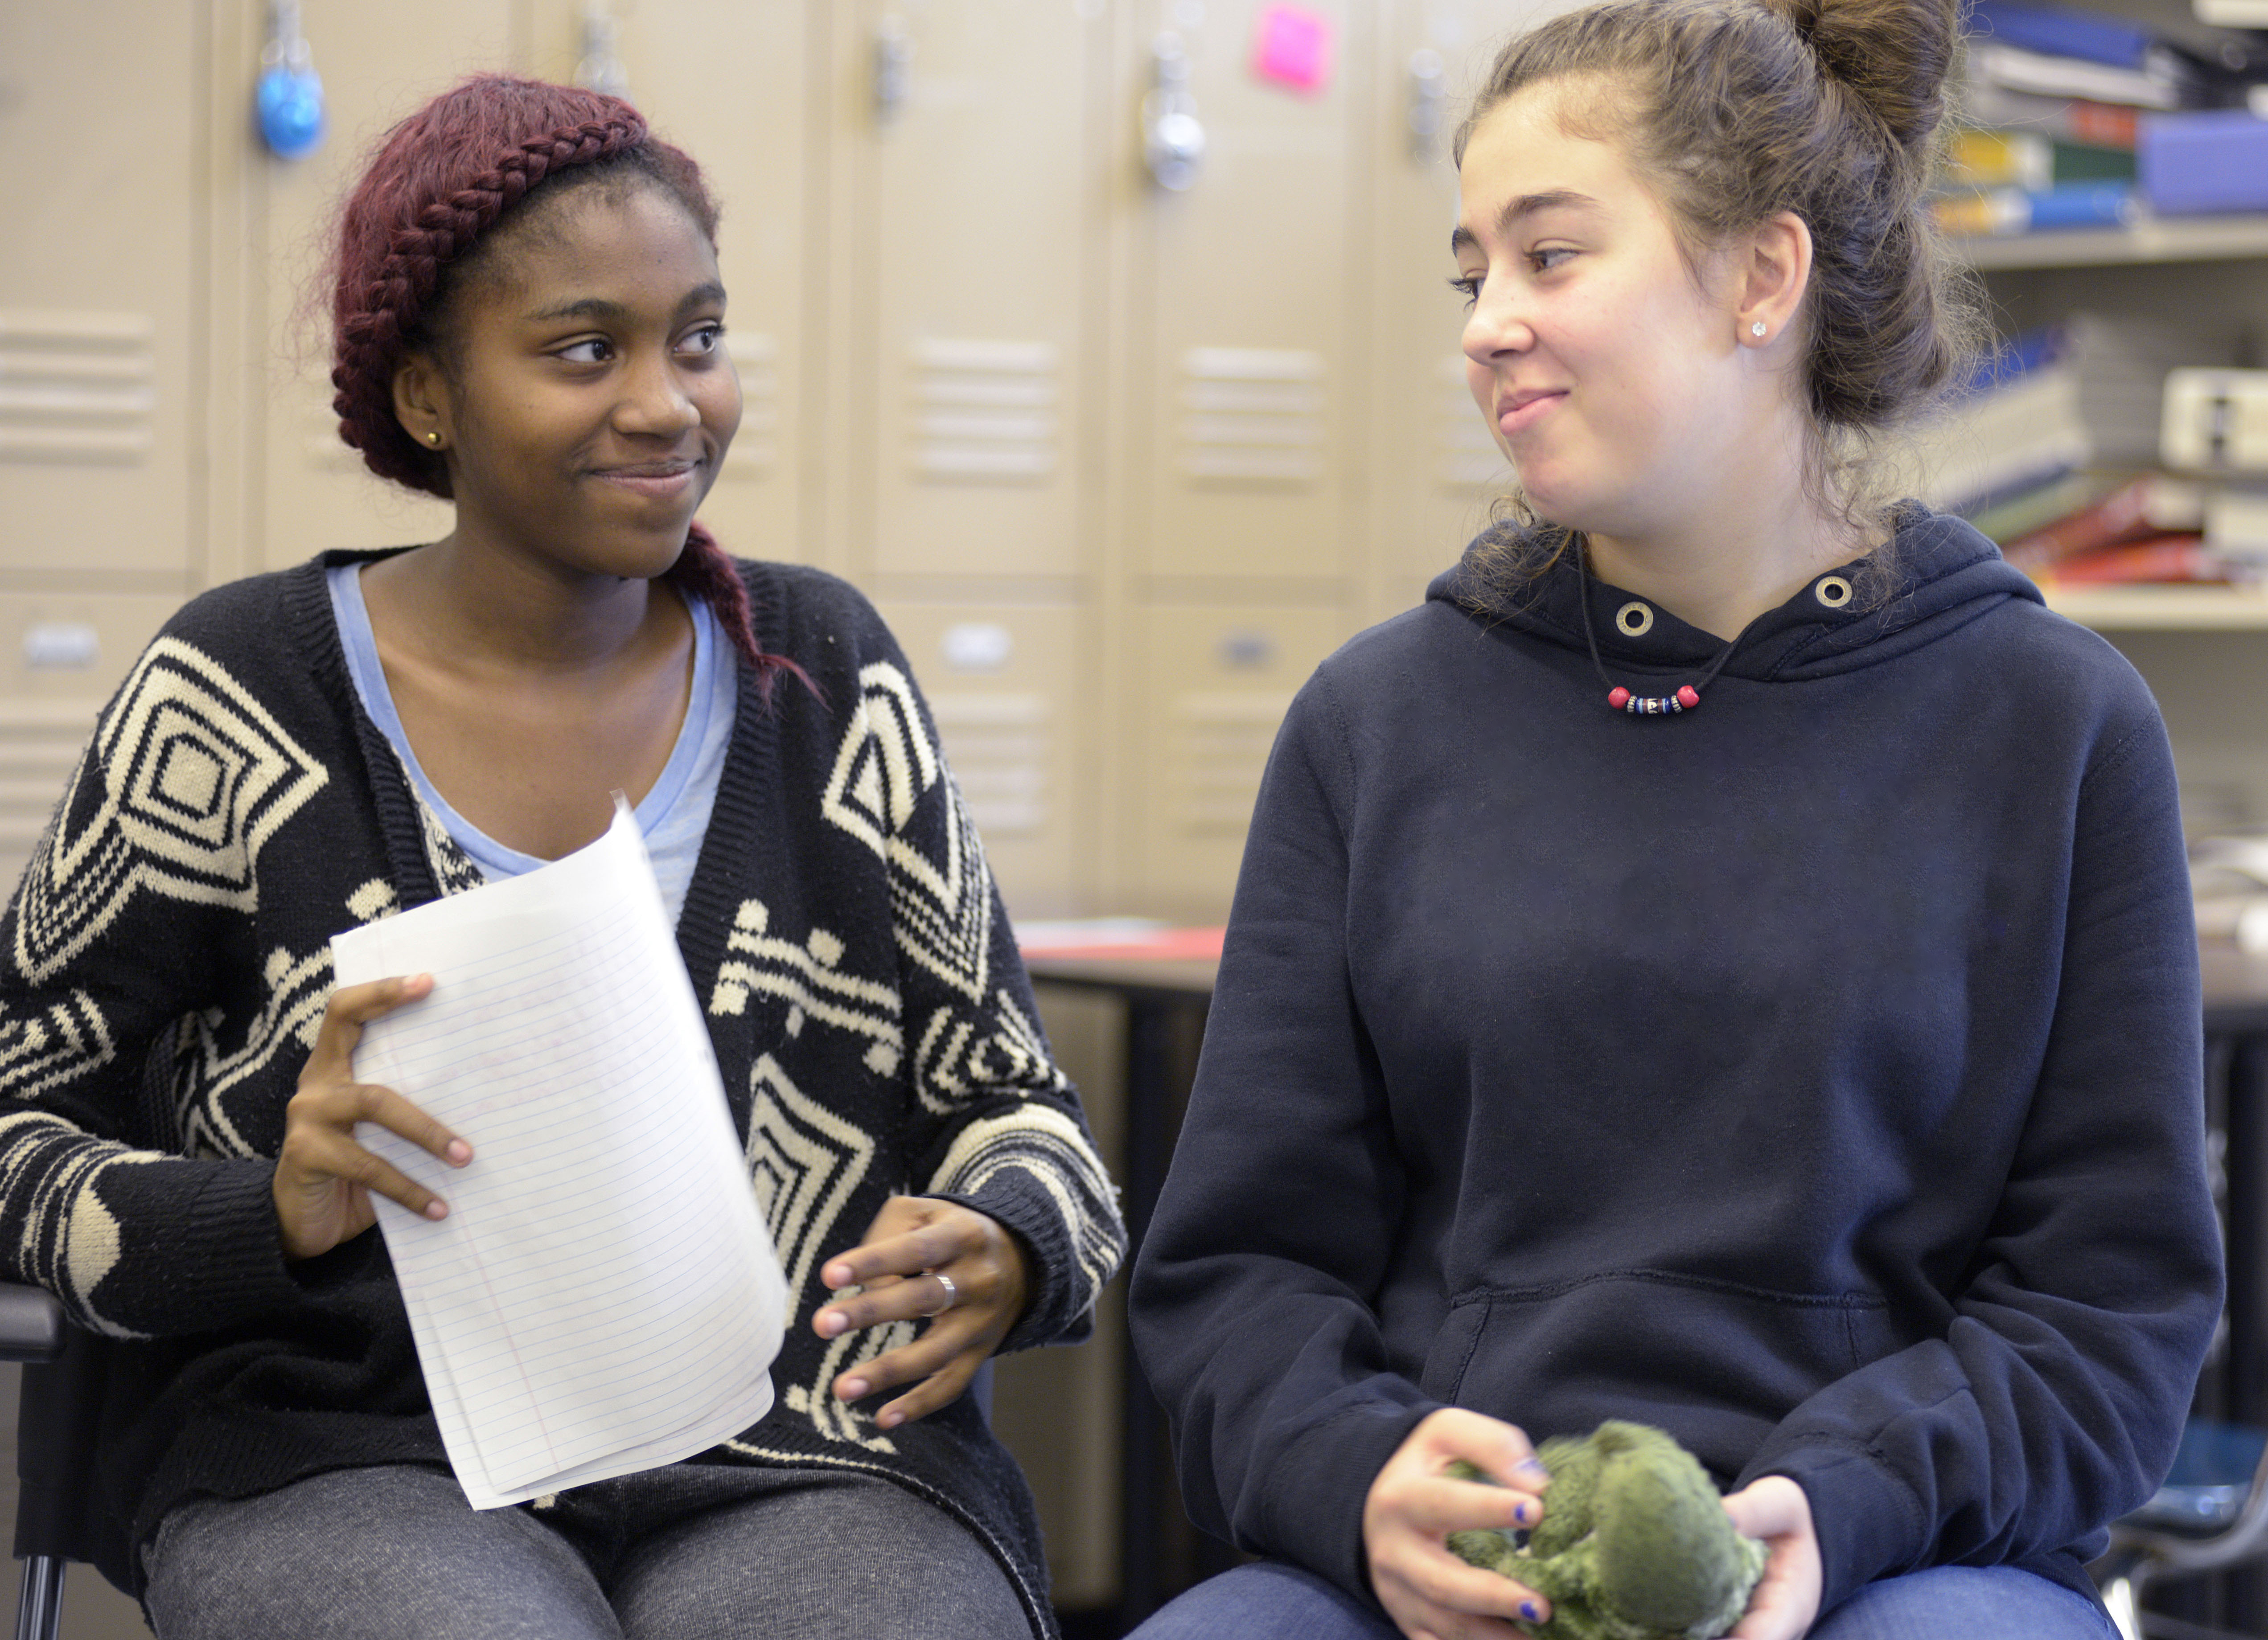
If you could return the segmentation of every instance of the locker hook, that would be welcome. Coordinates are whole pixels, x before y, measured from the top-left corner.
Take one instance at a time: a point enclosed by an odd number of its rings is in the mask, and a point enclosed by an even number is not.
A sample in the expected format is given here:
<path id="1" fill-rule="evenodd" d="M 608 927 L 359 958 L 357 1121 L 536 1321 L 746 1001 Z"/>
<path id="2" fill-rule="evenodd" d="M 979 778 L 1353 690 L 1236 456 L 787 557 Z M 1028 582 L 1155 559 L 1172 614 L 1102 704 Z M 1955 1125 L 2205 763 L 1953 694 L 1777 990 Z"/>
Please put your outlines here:
<path id="1" fill-rule="evenodd" d="M 1446 65 L 1440 53 L 1430 48 L 1421 48 L 1412 53 L 1408 63 L 1409 100 L 1407 117 L 1412 158 L 1421 161 L 1430 160 L 1434 155 L 1436 142 L 1444 123 L 1447 101 Z"/>
<path id="2" fill-rule="evenodd" d="M 581 50 L 572 77 L 575 85 L 616 97 L 628 97 L 628 74 L 618 53 L 620 26 L 604 0 L 588 0 L 583 10 L 581 29 Z"/>
<path id="3" fill-rule="evenodd" d="M 886 17 L 878 28 L 873 55 L 873 95 L 877 122 L 885 126 L 894 121 L 909 100 L 915 43 L 904 19 L 894 15 Z"/>
<path id="4" fill-rule="evenodd" d="M 325 106 L 321 82 L 313 67 L 311 49 L 301 31 L 299 0 L 270 0 L 268 37 L 262 49 L 255 93 L 256 122 L 261 137 L 272 152 L 284 159 L 304 158 L 320 146 L 325 132 Z"/>
<path id="5" fill-rule="evenodd" d="M 1190 63 L 1178 35 L 1165 32 L 1152 44 L 1153 85 L 1141 107 L 1145 160 L 1157 185 L 1169 191 L 1185 191 L 1196 182 L 1205 152 L 1205 136 L 1189 86 Z"/>

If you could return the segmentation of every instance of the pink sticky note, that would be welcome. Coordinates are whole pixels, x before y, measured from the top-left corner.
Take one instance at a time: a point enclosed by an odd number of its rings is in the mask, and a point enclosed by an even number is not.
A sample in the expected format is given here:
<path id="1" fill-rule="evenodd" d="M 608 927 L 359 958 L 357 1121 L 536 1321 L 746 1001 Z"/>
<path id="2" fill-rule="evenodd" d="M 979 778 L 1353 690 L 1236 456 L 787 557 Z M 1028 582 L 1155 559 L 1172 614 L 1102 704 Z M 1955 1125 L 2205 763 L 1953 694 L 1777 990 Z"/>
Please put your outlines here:
<path id="1" fill-rule="evenodd" d="M 1311 95 L 1321 92 L 1328 84 L 1331 69 L 1332 26 L 1329 18 L 1294 4 L 1268 5 L 1259 16 L 1254 43 L 1252 70 L 1256 76 Z"/>

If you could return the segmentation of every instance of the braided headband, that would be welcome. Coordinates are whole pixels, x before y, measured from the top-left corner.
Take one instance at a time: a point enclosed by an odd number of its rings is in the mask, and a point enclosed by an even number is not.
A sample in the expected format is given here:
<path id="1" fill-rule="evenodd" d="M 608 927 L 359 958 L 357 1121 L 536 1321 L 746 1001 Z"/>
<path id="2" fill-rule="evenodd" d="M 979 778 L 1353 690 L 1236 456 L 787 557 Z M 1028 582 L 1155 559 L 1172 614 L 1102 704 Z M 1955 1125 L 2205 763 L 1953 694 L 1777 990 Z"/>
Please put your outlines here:
<path id="1" fill-rule="evenodd" d="M 464 187 L 422 206 L 412 222 L 391 228 L 387 255 L 354 307 L 338 320 L 338 358 L 331 375 L 342 437 L 379 475 L 416 484 L 430 460 L 403 438 L 394 440 L 391 371 L 438 287 L 443 268 L 466 251 L 500 216 L 551 173 L 594 162 L 643 144 L 648 133 L 643 119 L 627 110 L 621 117 L 563 128 L 519 144 Z M 364 428 L 381 430 L 374 441 L 364 443 Z"/>

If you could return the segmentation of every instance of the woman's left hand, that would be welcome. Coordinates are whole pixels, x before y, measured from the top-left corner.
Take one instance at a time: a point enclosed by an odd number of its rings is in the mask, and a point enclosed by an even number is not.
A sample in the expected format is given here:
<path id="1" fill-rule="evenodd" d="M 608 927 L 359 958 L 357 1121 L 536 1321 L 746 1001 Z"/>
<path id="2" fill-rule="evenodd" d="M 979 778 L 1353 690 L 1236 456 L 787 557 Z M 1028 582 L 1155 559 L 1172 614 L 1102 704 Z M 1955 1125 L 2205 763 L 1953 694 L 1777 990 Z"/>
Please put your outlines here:
<path id="1" fill-rule="evenodd" d="M 832 1390 L 839 1400 L 851 1402 L 909 1382 L 916 1387 L 880 1408 L 875 1421 L 884 1429 L 927 1415 L 957 1398 L 1022 1314 L 1028 1295 L 1028 1273 L 1020 1243 L 993 1218 L 958 1204 L 930 1198 L 896 1196 L 886 1202 L 860 1245 L 828 1261 L 821 1277 L 831 1291 L 858 1286 L 859 1292 L 828 1303 L 814 1315 L 814 1328 L 822 1338 L 836 1338 L 850 1329 L 934 1317 L 915 1342 L 862 1364 L 837 1378 Z"/>
<path id="2" fill-rule="evenodd" d="M 1725 1498 L 1725 1506 L 1740 1533 L 1766 1543 L 1769 1556 L 1745 1615 L 1731 1633 L 1729 1640 L 1802 1640 L 1818 1614 L 1822 1589 L 1822 1566 L 1807 1494 L 1797 1482 L 1784 1475 L 1767 1475 Z"/>

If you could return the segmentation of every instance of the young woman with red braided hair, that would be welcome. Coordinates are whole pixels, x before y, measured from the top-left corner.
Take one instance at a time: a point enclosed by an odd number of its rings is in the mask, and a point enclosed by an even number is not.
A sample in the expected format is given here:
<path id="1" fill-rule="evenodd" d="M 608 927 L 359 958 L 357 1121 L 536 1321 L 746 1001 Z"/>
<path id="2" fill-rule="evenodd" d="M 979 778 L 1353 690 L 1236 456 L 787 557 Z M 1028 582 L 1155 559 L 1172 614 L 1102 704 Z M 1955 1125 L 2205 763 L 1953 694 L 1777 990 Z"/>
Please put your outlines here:
<path id="1" fill-rule="evenodd" d="M 1189 1111 L 1130 1291 L 1135 1342 L 1174 1426 L 1192 1519 L 1263 1558 L 1194 1589 L 1138 1631 L 1138 1640 L 1506 1640 L 1520 1632 L 1765 1640 L 2112 1640 L 2082 1566 L 2167 1471 L 2220 1306 L 2220 1251 L 2205 1165 L 2198 957 L 2170 754 L 2147 689 L 2109 645 L 2058 616 L 1969 524 L 1886 494 L 1869 451 L 1971 357 L 1927 217 L 1930 161 L 1960 27 L 1957 0 L 1610 0 L 1557 16 L 1504 48 L 1456 143 L 1461 201 L 1452 242 L 1469 387 L 1523 489 L 1522 514 L 1484 535 L 1418 607 L 1356 638 L 1323 664 L 1291 707 L 1258 798 Z M 1693 1452 L 1768 1555 L 1751 1598 L 1599 1613 L 1459 1558 L 1451 1533 L 1550 1525 L 1560 1497 L 1529 1443 L 1585 1436 L 1609 1418 L 1661 1427 Z M 1587 1541 L 1599 1568 L 1664 1529 Z"/>
<path id="2" fill-rule="evenodd" d="M 817 571 L 730 559 L 694 520 L 740 420 L 711 202 L 695 165 L 615 98 L 490 76 L 459 85 L 388 134 L 343 209 L 334 286 L 340 428 L 376 474 L 454 503 L 453 530 L 416 548 L 334 553 L 203 595 L 167 625 L 114 699 L 0 928 L 0 1243 L 85 1327 L 119 1341 L 98 1463 L 115 1539 L 104 1571 L 141 1595 L 160 1640 L 243 1635 L 367 1640 L 1027 1636 L 1053 1630 L 1035 1525 L 1023 1480 L 963 1391 L 991 1353 L 1078 1335 L 1123 1237 L 1072 1091 L 1049 1060 L 1011 933 L 903 655 L 863 599 Z M 449 1474 L 371 1198 L 441 1217 L 448 1209 L 356 1141 L 374 1122 L 464 1166 L 470 1149 L 398 1094 L 353 1077 L 360 1028 L 430 989 L 426 975 L 331 990 L 328 941 L 342 929 L 554 859 L 599 837 L 626 792 L 670 908 L 796 1306 L 769 1416 L 690 1461 L 478 1512 Z"/>

